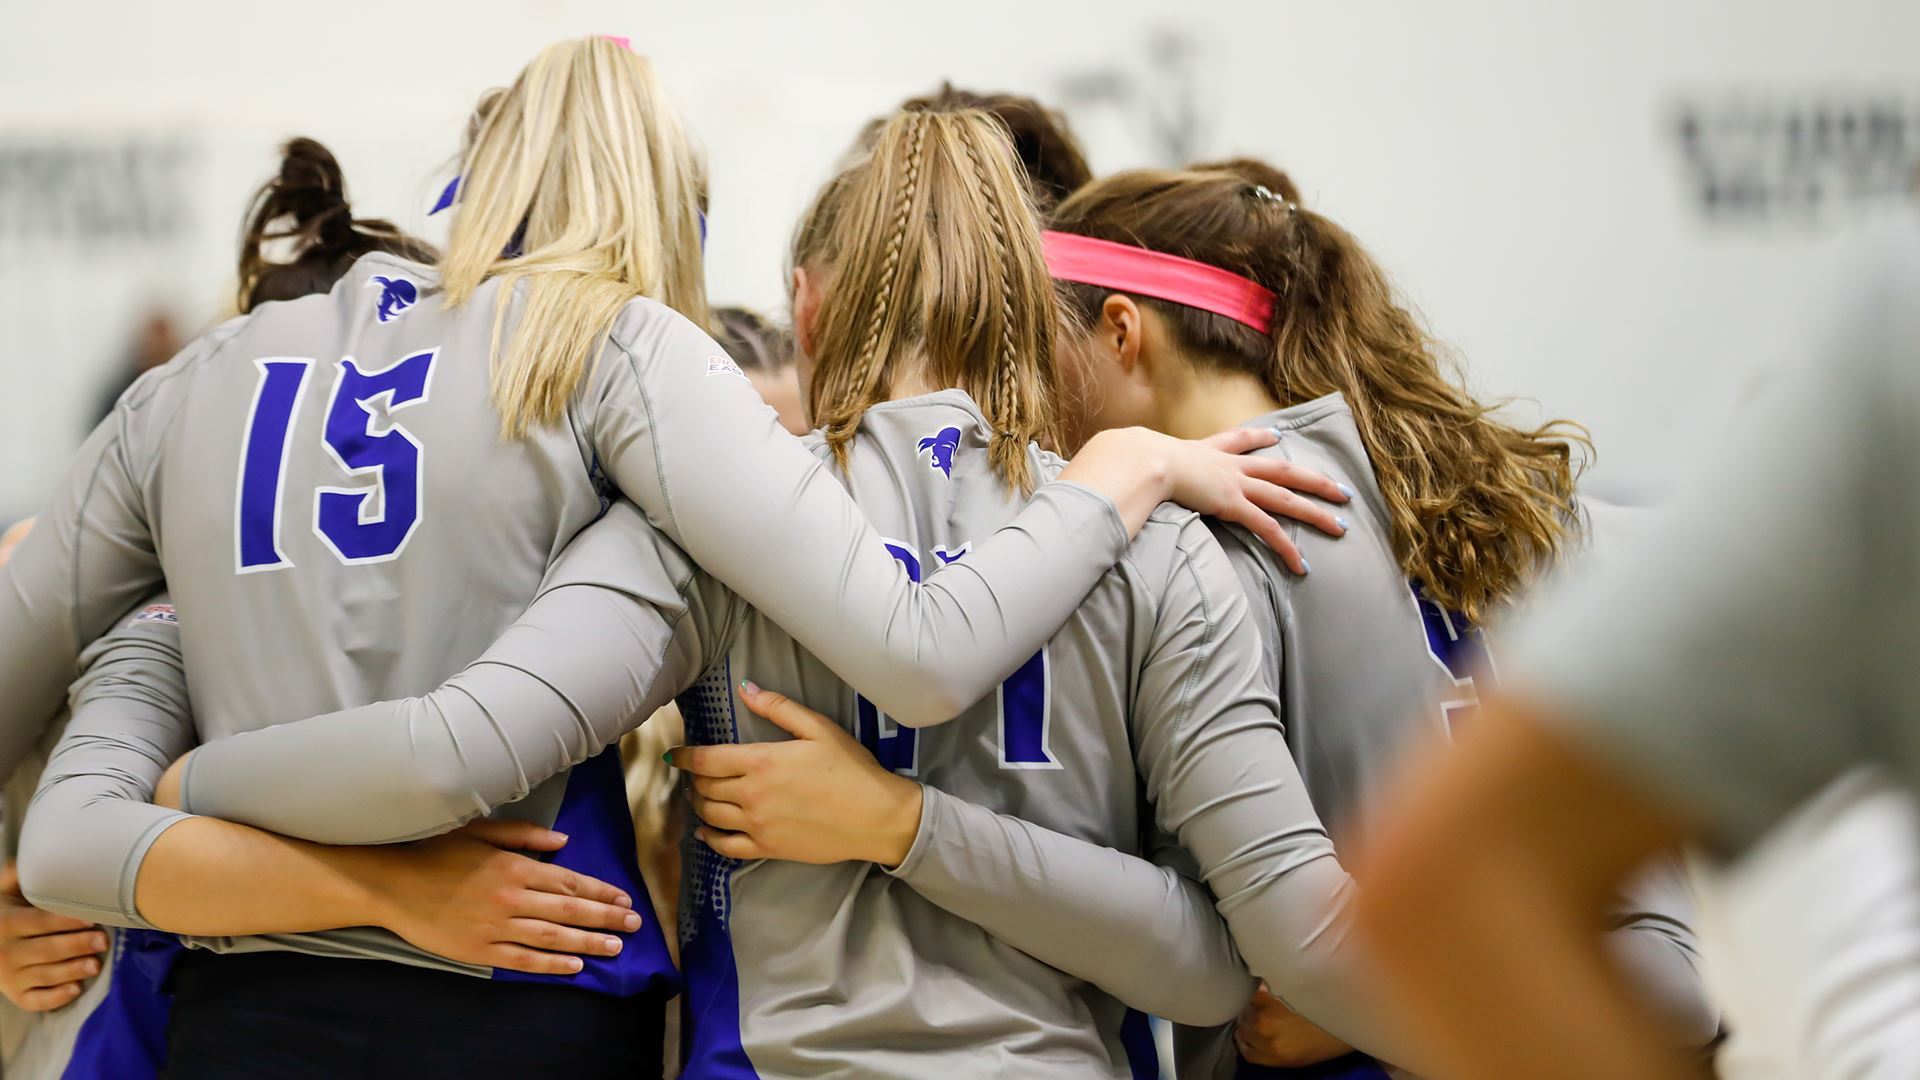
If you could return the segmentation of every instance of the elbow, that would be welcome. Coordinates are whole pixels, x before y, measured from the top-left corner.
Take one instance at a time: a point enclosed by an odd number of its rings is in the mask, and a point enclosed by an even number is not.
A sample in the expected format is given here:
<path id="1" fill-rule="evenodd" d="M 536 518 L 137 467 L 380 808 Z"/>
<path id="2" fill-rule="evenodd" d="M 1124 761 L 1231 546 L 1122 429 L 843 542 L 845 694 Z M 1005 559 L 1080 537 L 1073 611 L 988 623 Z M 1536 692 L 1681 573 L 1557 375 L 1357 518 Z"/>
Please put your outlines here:
<path id="1" fill-rule="evenodd" d="M 30 817 L 20 839 L 16 866 L 21 894 L 31 905 L 42 910 L 91 922 L 100 920 L 103 912 L 92 905 L 75 902 L 72 898 L 84 895 L 88 877 L 81 872 L 75 845 L 54 835 L 58 830 L 47 826 L 42 820 L 50 815 L 42 815 Z"/>
<path id="2" fill-rule="evenodd" d="M 1655 1015 L 1678 1049 L 1689 1054 L 1697 1054 L 1711 1047 L 1720 1035 L 1721 1023 L 1720 1011 L 1700 976 L 1693 959 L 1675 946 L 1669 946 L 1673 952 L 1662 970 L 1637 970 L 1632 962 L 1625 963 L 1630 978 L 1639 983 L 1639 990 L 1648 1010 Z"/>
<path id="3" fill-rule="evenodd" d="M 1206 972 L 1187 987 L 1187 992 L 1176 995 L 1152 1013 L 1172 1023 L 1199 1028 L 1216 1027 L 1236 1021 L 1252 998 L 1257 984 L 1244 965 L 1230 972 L 1218 970 Z"/>
<path id="4" fill-rule="evenodd" d="M 1703 1053 L 1713 1046 L 1721 1032 L 1720 1011 L 1702 986 L 1696 986 L 1695 991 L 1686 1001 L 1670 1003 L 1666 1011 L 1670 1029 L 1682 1050 L 1690 1054 Z"/>
<path id="5" fill-rule="evenodd" d="M 918 729 L 936 726 L 953 719 L 984 697 L 985 693 L 970 693 L 967 689 L 930 675 L 922 675 L 925 681 L 913 686 L 911 693 L 889 695 L 884 698 L 868 696 L 869 700 L 890 719 L 904 727 Z"/>

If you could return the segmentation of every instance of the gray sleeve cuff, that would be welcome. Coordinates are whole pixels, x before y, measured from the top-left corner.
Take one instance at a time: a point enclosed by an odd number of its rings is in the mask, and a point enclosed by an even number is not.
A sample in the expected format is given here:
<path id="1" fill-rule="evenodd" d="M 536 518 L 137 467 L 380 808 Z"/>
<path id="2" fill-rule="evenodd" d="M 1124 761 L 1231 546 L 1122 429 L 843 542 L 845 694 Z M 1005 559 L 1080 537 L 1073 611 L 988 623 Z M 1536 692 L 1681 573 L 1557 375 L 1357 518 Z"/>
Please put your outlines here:
<path id="1" fill-rule="evenodd" d="M 928 854 L 935 841 L 934 836 L 943 817 L 944 803 L 950 796 L 923 783 L 919 828 L 908 853 L 898 866 L 884 869 L 887 874 L 913 885 L 920 871 L 933 857 Z"/>
<path id="2" fill-rule="evenodd" d="M 1096 504 L 1098 515 L 1104 522 L 1106 530 L 1115 547 L 1114 561 L 1118 560 L 1119 556 L 1131 542 L 1124 520 L 1112 499 L 1097 490 L 1076 481 L 1056 479 L 1042 486 L 1041 491 L 1052 489 L 1077 493 Z"/>

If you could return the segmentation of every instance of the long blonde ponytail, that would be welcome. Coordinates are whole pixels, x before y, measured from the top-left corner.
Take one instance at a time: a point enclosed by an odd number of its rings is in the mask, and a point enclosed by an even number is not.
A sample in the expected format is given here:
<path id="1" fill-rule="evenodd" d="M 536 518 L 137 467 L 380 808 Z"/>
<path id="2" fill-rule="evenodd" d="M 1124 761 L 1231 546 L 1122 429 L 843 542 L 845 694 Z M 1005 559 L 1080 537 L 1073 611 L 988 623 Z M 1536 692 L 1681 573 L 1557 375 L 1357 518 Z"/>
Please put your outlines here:
<path id="1" fill-rule="evenodd" d="M 989 457 L 1011 487 L 1031 489 L 1028 442 L 1058 445 L 1057 386 L 1053 359 L 1056 307 L 1030 196 L 1002 124 L 979 110 L 934 111 L 915 109 L 894 114 L 879 127 L 867 154 L 826 185 L 804 218 L 795 242 L 793 264 L 827 276 L 810 343 L 815 372 L 809 390 L 810 415 L 842 462 L 864 410 L 888 398 L 894 375 L 917 364 L 928 383 L 968 390 L 994 429 Z"/>
<path id="2" fill-rule="evenodd" d="M 648 60 L 609 40 L 594 38 L 555 43 L 541 52 L 488 108 L 462 161 L 461 199 L 441 268 L 447 306 L 463 304 L 489 277 L 502 279 L 492 343 L 492 396 L 509 439 L 558 420 L 623 305 L 638 295 L 658 300 L 703 326 L 708 322 L 698 222 L 705 184 L 701 165 Z M 520 316 L 510 340 L 502 344 L 501 331 L 518 282 L 523 281 Z"/>

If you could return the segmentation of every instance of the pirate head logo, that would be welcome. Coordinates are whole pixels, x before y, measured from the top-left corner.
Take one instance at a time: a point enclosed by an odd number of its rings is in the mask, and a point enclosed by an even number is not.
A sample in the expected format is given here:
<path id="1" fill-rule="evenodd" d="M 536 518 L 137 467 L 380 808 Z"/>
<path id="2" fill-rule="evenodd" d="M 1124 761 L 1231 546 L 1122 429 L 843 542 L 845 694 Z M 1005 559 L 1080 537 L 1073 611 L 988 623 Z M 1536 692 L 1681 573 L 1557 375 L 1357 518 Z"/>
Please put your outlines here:
<path id="1" fill-rule="evenodd" d="M 950 477 L 955 453 L 960 445 L 961 431 L 956 427 L 944 427 L 934 434 L 921 438 L 917 445 L 917 454 L 926 456 L 930 468 L 937 470 Z"/>
<path id="2" fill-rule="evenodd" d="M 370 287 L 377 287 L 381 289 L 376 311 L 378 322 L 385 323 L 392 321 L 418 301 L 418 291 L 416 285 L 406 278 L 391 278 L 375 274 L 368 283 Z"/>

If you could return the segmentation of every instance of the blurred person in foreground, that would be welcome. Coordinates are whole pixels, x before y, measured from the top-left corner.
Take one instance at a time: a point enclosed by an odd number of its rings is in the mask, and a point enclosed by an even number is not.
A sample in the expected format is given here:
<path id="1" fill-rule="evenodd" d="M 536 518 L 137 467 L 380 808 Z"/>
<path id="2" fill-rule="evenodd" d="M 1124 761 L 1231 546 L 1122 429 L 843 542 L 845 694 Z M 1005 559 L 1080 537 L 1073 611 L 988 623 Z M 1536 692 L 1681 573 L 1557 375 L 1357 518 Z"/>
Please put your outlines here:
<path id="1" fill-rule="evenodd" d="M 1374 835 L 1362 861 L 1361 922 L 1388 977 L 1383 988 L 1449 1075 L 1485 1080 L 1543 1076 L 1650 1079 L 1698 1075 L 1672 1056 L 1653 1016 L 1606 960 L 1591 933 L 1615 884 L 1653 854 L 1693 840 L 1726 855 L 1746 849 L 1805 801 L 1857 766 L 1877 762 L 1909 792 L 1920 787 L 1920 668 L 1912 657 L 1920 615 L 1920 229 L 1911 219 L 1891 228 L 1849 281 L 1802 368 L 1696 486 L 1660 537 L 1570 580 L 1511 636 L 1505 693 L 1453 755 L 1427 763 Z M 1807 504 L 1786 515 L 1767 510 L 1781 490 L 1802 492 Z"/>

